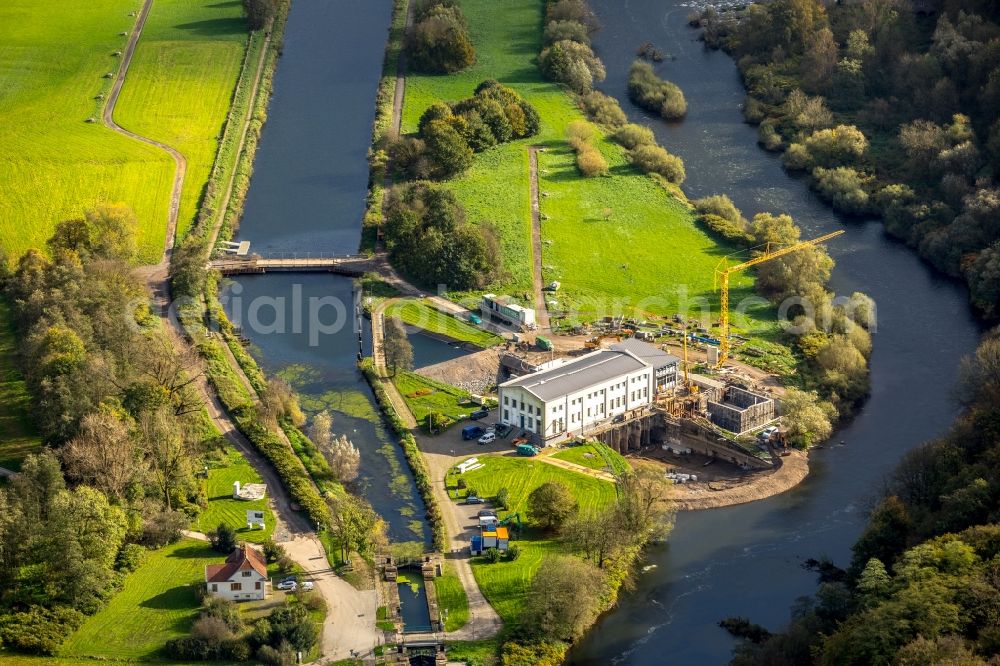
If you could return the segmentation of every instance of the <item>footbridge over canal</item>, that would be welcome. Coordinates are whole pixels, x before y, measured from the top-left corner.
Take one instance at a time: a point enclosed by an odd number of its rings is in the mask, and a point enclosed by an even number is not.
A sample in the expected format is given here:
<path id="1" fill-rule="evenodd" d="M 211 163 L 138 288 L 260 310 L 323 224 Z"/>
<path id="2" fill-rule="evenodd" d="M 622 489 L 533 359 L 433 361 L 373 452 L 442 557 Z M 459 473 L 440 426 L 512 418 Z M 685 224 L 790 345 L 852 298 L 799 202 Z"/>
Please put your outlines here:
<path id="1" fill-rule="evenodd" d="M 218 271 L 224 275 L 253 274 L 261 274 L 271 272 L 326 272 L 355 277 L 359 277 L 369 272 L 380 271 L 385 263 L 383 258 L 378 256 L 321 254 L 313 253 L 283 253 L 265 256 L 257 254 L 241 257 L 229 255 L 210 261 L 209 268 Z"/>

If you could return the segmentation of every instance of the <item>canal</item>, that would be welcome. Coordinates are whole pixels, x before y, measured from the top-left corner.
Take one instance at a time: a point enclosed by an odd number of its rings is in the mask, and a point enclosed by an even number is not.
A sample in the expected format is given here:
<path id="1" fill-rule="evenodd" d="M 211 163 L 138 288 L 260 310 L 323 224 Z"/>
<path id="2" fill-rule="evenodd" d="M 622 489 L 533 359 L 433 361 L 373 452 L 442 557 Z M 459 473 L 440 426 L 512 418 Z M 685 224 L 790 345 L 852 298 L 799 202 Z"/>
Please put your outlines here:
<path id="1" fill-rule="evenodd" d="M 391 8 L 391 0 L 293 0 L 265 127 L 259 146 L 238 238 L 251 241 L 253 252 L 353 253 L 358 251 L 367 184 L 367 154 Z M 398 444 L 384 426 L 370 390 L 355 364 L 358 347 L 355 282 L 348 278 L 322 274 L 275 274 L 226 280 L 220 296 L 230 317 L 241 325 L 252 352 L 267 374 L 284 378 L 297 392 L 308 418 L 323 410 L 331 411 L 335 435 L 345 434 L 362 453 L 358 489 L 388 523 L 390 537 L 395 541 L 429 540 L 423 505 Z M 365 325 L 361 331 L 366 353 L 370 353 L 370 333 Z"/>
<path id="2" fill-rule="evenodd" d="M 609 73 L 600 89 L 618 98 L 632 121 L 650 123 L 663 146 L 682 157 L 688 171 L 684 189 L 691 198 L 727 193 L 748 217 L 762 211 L 791 213 L 807 237 L 843 228 L 848 232 L 828 245 L 837 264 L 831 286 L 840 295 L 862 290 L 877 302 L 878 324 L 871 361 L 872 395 L 856 418 L 833 435 L 831 447 L 811 453 L 811 475 L 794 490 L 764 501 L 730 508 L 679 514 L 668 544 L 653 550 L 649 563 L 657 565 L 639 577 L 638 584 L 570 654 L 573 664 L 722 664 L 729 660 L 734 642 L 716 623 L 723 618 L 741 614 L 774 630 L 782 627 L 796 598 L 816 592 L 816 576 L 802 567 L 807 558 L 827 556 L 844 566 L 882 481 L 906 451 L 946 430 L 958 410 L 949 395 L 962 356 L 974 351 L 980 331 L 963 288 L 937 276 L 908 249 L 883 235 L 879 222 L 848 220 L 835 215 L 812 194 L 805 183 L 785 174 L 777 157 L 756 146 L 756 129 L 742 122 L 740 107 L 745 95 L 733 61 L 723 52 L 705 50 L 685 21 L 692 8 L 680 0 L 589 0 L 604 27 L 594 35 L 594 44 Z M 648 40 L 671 57 L 655 66 L 659 74 L 681 86 L 689 103 L 687 119 L 670 125 L 635 108 L 626 97 L 627 72 L 638 46 Z"/>

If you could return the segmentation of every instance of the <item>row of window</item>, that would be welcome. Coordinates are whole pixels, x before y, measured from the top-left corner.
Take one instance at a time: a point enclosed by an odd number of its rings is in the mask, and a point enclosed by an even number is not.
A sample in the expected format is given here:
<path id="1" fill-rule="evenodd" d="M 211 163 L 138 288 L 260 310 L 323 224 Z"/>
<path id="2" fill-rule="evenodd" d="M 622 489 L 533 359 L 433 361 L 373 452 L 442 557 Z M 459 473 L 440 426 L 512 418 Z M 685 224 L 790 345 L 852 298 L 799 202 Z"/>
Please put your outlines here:
<path id="1" fill-rule="evenodd" d="M 230 591 L 242 591 L 242 583 L 236 582 L 230 583 Z M 254 585 L 254 590 L 261 590 L 262 583 L 258 580 Z M 218 583 L 212 583 L 211 588 L 211 592 L 218 592 Z M 244 575 L 249 575 L 249 572 L 244 572 Z"/>

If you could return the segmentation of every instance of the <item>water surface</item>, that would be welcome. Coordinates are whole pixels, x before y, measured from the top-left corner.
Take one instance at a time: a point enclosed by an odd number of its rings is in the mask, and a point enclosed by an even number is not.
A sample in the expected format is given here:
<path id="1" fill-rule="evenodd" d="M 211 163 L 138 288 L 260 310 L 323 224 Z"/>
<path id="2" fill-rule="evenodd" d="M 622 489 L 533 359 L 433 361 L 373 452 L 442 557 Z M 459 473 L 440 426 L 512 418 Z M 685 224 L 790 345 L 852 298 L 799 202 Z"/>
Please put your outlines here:
<path id="1" fill-rule="evenodd" d="M 570 655 L 574 664 L 718 664 L 728 662 L 734 642 L 716 623 L 727 616 L 743 615 L 774 630 L 783 627 L 795 598 L 815 592 L 816 576 L 802 568 L 804 559 L 826 555 L 845 566 L 874 496 L 903 453 L 946 429 L 958 410 L 949 397 L 960 358 L 974 350 L 980 330 L 967 304 L 967 292 L 957 284 L 937 277 L 913 252 L 883 235 L 879 222 L 841 219 L 817 199 L 803 182 L 784 174 L 778 157 L 756 147 L 756 129 L 743 123 L 739 107 L 745 96 L 733 61 L 722 52 L 705 50 L 685 21 L 690 8 L 675 0 L 590 0 L 604 28 L 593 36 L 595 45 L 609 72 L 601 90 L 618 98 L 632 121 L 650 123 L 665 148 L 683 157 L 688 175 L 684 188 L 690 197 L 727 193 L 748 217 L 762 211 L 791 213 L 807 237 L 843 228 L 847 233 L 828 244 L 837 265 L 830 287 L 842 295 L 861 289 L 876 300 L 879 319 L 871 362 L 873 394 L 856 419 L 833 435 L 831 447 L 811 454 L 811 475 L 794 490 L 762 502 L 728 508 L 680 514 L 668 544 L 650 553 L 655 568 L 641 576 L 635 593 L 627 594 Z M 680 85 L 688 100 L 688 116 L 682 123 L 668 124 L 632 106 L 626 95 L 627 72 L 638 46 L 647 40 L 674 58 L 655 66 L 660 75 Z"/>

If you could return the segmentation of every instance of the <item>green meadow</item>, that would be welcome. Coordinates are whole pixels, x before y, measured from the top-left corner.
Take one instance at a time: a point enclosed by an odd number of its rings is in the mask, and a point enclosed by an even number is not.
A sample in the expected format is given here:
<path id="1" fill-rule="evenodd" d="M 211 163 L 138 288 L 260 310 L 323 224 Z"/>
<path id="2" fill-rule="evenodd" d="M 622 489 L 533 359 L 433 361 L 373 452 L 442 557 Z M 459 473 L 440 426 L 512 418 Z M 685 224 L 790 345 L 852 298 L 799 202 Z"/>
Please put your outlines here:
<path id="1" fill-rule="evenodd" d="M 0 4 L 0 178 L 0 248 L 15 257 L 31 247 L 43 248 L 56 223 L 99 203 L 125 203 L 133 209 L 139 221 L 138 238 L 141 262 L 155 262 L 162 252 L 175 163 L 159 149 L 112 132 L 99 123 L 104 102 L 97 97 L 106 94 L 122 59 L 115 53 L 123 51 L 136 18 L 128 15 L 142 5 L 136 0 L 66 0 L 48 4 L 25 0 L 8 0 Z M 194 216 L 197 200 L 205 185 L 239 71 L 247 36 L 239 2 L 214 0 L 157 0 L 153 5 L 117 105 L 115 120 L 123 127 L 174 146 L 189 159 L 179 222 L 181 232 Z"/>
<path id="2" fill-rule="evenodd" d="M 271 537 L 275 525 L 273 513 L 268 505 L 268 498 L 251 501 L 237 500 L 232 497 L 234 482 L 238 481 L 242 484 L 263 482 L 261 477 L 238 451 L 227 447 L 222 459 L 216 463 L 209 465 L 208 478 L 203 481 L 206 496 L 209 502 L 207 507 L 198 517 L 195 529 L 205 533 L 215 530 L 221 524 L 225 524 L 236 530 L 238 539 L 249 542 L 262 543 Z M 265 513 L 265 529 L 248 529 L 246 525 L 246 510 L 259 510 Z"/>
<path id="3" fill-rule="evenodd" d="M 115 119 L 122 127 L 172 146 L 183 154 L 188 162 L 178 221 L 178 234 L 182 235 L 195 218 L 198 201 L 210 174 L 241 67 L 249 35 L 240 2 L 212 0 L 156 0 L 148 18 L 117 105 Z"/>
<path id="4" fill-rule="evenodd" d="M 579 175 L 564 133 L 569 122 L 585 118 L 570 96 L 557 86 L 542 80 L 534 61 L 541 48 L 542 1 L 536 0 L 460 0 L 478 53 L 475 66 L 451 75 L 408 75 L 403 118 L 403 131 L 415 131 L 421 113 L 437 99 L 455 101 L 471 95 L 479 81 L 493 77 L 519 91 L 541 113 L 541 135 L 497 147 L 478 155 L 472 168 L 446 185 L 458 195 L 472 221 L 493 223 L 500 233 L 508 277 L 493 288 L 521 294 L 532 289 L 532 268 L 528 145 L 545 147 L 539 155 L 543 281 L 560 280 L 556 309 L 572 308 L 588 318 L 601 314 L 643 312 L 666 315 L 685 309 L 697 316 L 702 303 L 718 315 L 718 297 L 712 285 L 716 265 L 734 248 L 719 245 L 698 227 L 682 195 L 659 186 L 649 177 L 631 167 L 623 150 L 599 134 L 594 140 L 611 166 L 607 177 L 585 178 Z M 744 275 L 733 280 L 731 297 L 734 303 L 751 294 L 752 278 Z M 748 310 L 751 319 L 770 319 L 769 308 L 759 305 Z"/>
<path id="5" fill-rule="evenodd" d="M 480 347 L 487 348 L 503 341 L 500 337 L 490 332 L 469 324 L 458 318 L 433 308 L 424 300 L 402 299 L 389 304 L 385 310 L 385 317 L 400 317 L 405 324 L 418 327 L 428 332 L 446 336 L 455 340 L 472 343 Z"/>
<path id="6" fill-rule="evenodd" d="M 208 543 L 186 539 L 149 553 L 145 562 L 126 579 L 123 591 L 118 593 L 96 614 L 88 618 L 79 630 L 69 637 L 60 651 L 61 655 L 109 659 L 147 659 L 156 656 L 167 640 L 185 635 L 199 612 L 201 604 L 196 594 L 196 587 L 204 582 L 204 565 L 222 562 L 224 558 L 212 550 Z"/>
<path id="7" fill-rule="evenodd" d="M 117 134 L 97 123 L 87 123 L 88 118 L 100 119 L 102 102 L 94 99 L 111 85 L 105 74 L 115 72 L 121 60 L 113 54 L 124 49 L 127 38 L 119 33 L 132 31 L 135 18 L 127 15 L 140 5 L 133 0 L 63 0 L 57 3 L 39 3 L 32 0 L 7 0 L 0 5 L 0 184 L 0 248 L 14 256 L 33 246 L 42 248 L 58 221 L 80 215 L 84 209 L 101 202 L 124 202 L 132 207 L 140 221 L 139 242 L 146 260 L 156 259 L 162 250 L 169 193 L 173 174 L 173 161 L 162 151 Z"/>

